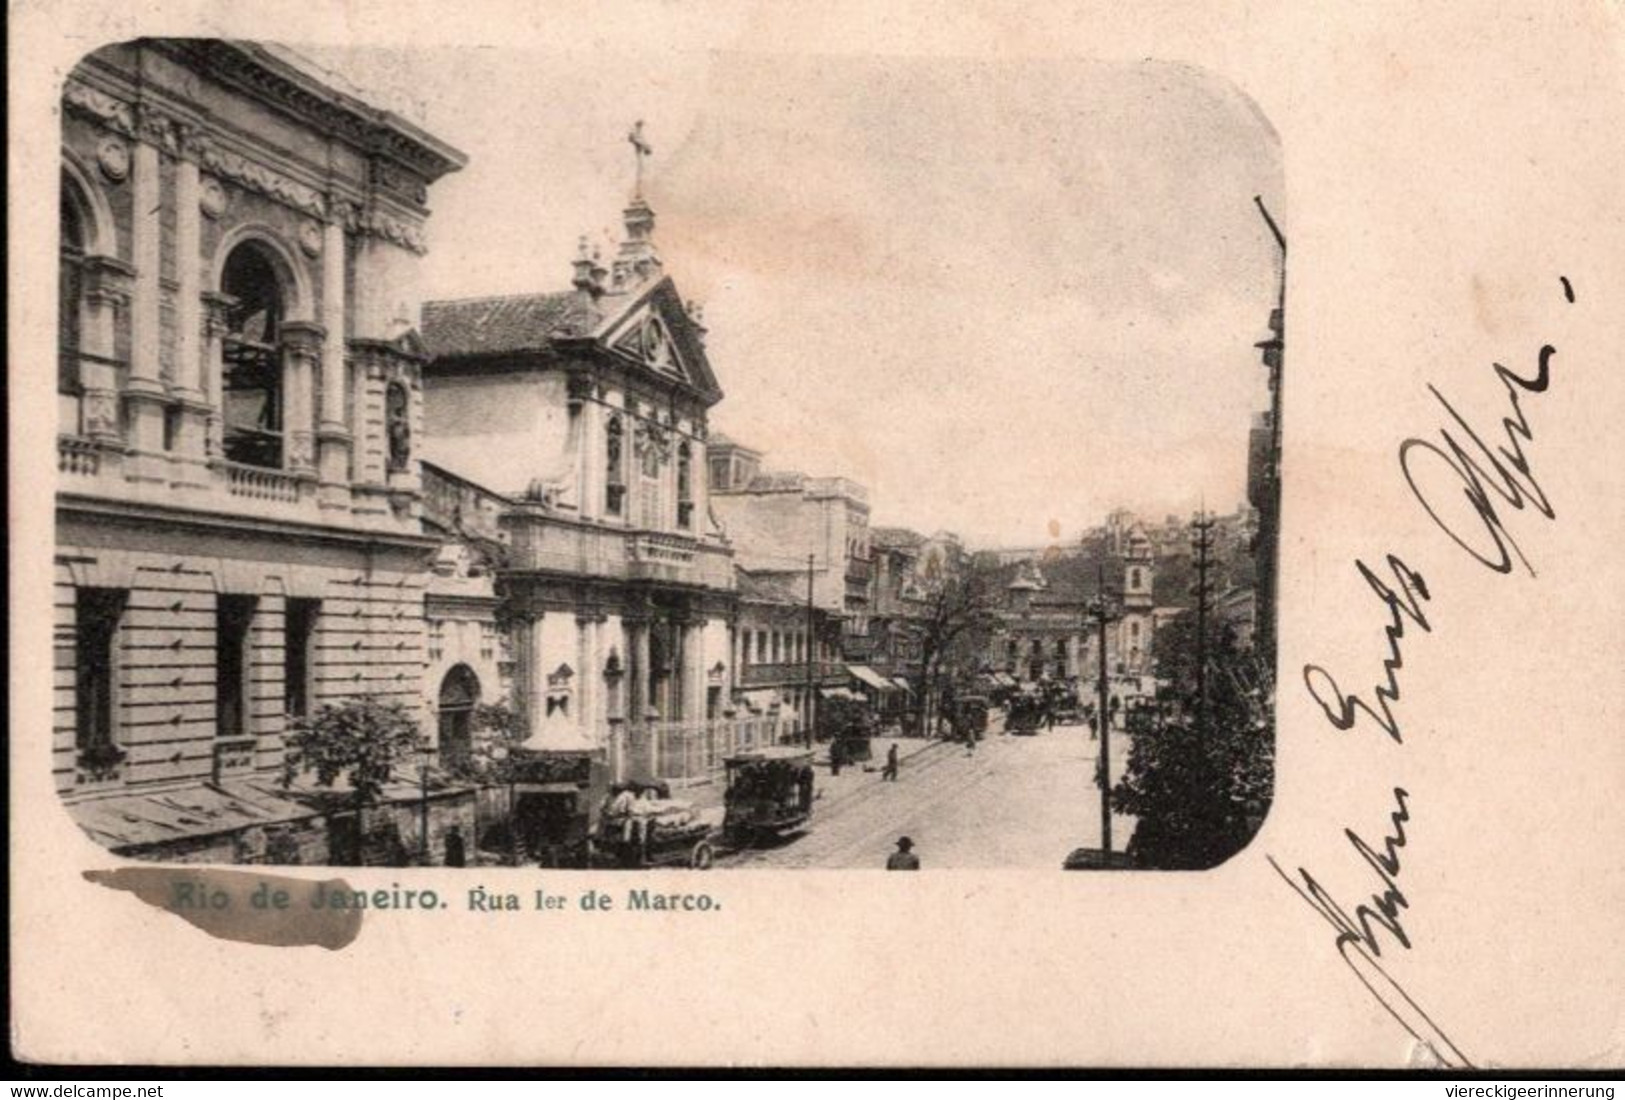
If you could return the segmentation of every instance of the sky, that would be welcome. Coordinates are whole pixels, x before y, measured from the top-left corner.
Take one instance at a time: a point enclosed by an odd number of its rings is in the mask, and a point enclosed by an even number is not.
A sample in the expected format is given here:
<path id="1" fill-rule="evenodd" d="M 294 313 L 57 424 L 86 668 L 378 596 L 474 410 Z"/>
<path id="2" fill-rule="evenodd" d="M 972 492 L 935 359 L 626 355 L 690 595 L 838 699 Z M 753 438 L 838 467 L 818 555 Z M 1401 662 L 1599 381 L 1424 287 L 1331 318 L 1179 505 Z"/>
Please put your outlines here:
<path id="1" fill-rule="evenodd" d="M 1206 507 L 1225 511 L 1244 501 L 1247 429 L 1267 399 L 1258 350 L 1279 285 L 1278 251 L 1252 200 L 1259 194 L 1285 229 L 1280 151 L 1274 131 L 1245 96 L 1222 78 L 1182 64 L 761 55 L 722 52 L 548 53 L 481 48 L 390 51 L 298 46 L 308 56 L 469 155 L 469 166 L 432 187 L 425 299 L 566 289 L 578 237 L 585 233 L 612 257 L 635 168 L 627 131 L 640 118 L 650 146 L 644 191 L 658 218 L 654 238 L 681 295 L 704 305 L 709 357 L 725 392 L 710 426 L 765 453 L 768 466 L 851 478 L 869 487 L 872 523 L 957 532 L 975 546 L 1069 542 L 1118 506 L 1155 518 Z"/>

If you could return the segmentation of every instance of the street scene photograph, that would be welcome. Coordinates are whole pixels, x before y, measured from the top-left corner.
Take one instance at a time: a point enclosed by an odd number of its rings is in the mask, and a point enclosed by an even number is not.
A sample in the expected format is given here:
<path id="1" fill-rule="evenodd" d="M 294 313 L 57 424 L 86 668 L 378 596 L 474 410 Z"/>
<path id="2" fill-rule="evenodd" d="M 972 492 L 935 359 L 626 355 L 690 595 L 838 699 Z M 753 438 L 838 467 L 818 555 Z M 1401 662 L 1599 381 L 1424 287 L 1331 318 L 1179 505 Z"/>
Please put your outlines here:
<path id="1" fill-rule="evenodd" d="M 52 775 L 65 813 L 111 854 L 163 863 L 476 868 L 1205 871 L 1243 851 L 1265 820 L 1275 788 L 1276 639 L 1287 220 L 1278 136 L 1250 99 L 1222 78 L 1179 63 L 681 54 L 631 67 L 611 55 L 150 38 L 96 48 L 62 83 Z"/>

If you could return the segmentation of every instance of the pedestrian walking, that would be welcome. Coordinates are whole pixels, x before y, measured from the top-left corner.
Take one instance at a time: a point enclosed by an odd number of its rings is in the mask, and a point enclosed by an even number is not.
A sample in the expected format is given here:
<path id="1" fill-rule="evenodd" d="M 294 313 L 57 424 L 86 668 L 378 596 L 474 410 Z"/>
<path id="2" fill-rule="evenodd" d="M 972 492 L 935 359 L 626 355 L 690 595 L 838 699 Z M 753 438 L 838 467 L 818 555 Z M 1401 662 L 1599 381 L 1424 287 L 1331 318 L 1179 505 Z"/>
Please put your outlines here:
<path id="1" fill-rule="evenodd" d="M 919 857 L 912 853 L 913 841 L 907 836 L 903 836 L 896 842 L 897 850 L 888 857 L 886 867 L 888 871 L 904 870 L 909 871 L 918 871 L 921 865 Z"/>
<path id="2" fill-rule="evenodd" d="M 882 774 L 883 780 L 895 782 L 898 777 L 899 757 L 898 746 L 894 743 L 889 747 L 885 766 Z"/>

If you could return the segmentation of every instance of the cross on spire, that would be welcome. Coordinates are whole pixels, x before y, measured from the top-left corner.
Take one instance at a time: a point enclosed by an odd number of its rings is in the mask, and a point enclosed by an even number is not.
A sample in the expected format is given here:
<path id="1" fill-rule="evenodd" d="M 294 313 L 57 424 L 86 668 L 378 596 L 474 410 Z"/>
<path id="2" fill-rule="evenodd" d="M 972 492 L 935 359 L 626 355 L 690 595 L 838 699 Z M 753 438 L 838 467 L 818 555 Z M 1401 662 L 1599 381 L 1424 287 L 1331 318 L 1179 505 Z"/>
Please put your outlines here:
<path id="1" fill-rule="evenodd" d="M 634 149 L 636 169 L 635 182 L 635 197 L 641 198 L 644 162 L 645 158 L 652 154 L 652 148 L 643 136 L 643 121 L 638 119 L 628 134 L 627 139 Z"/>

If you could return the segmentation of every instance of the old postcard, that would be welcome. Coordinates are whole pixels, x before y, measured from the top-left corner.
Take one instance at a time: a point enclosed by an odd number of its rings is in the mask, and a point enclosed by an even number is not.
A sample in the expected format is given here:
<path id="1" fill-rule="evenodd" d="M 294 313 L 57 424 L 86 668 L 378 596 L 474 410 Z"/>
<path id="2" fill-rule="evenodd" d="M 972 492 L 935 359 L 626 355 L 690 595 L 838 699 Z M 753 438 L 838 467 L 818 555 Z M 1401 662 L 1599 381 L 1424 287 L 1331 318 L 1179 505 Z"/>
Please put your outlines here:
<path id="1" fill-rule="evenodd" d="M 1426 14 L 1360 8 L 870 4 L 526 5 L 15 3 L 11 75 L 12 931 L 16 1056 L 64 1063 L 395 1064 L 1616 1066 L 1625 1061 L 1621 521 L 1625 103 L 1617 7 L 1464 5 Z"/>

